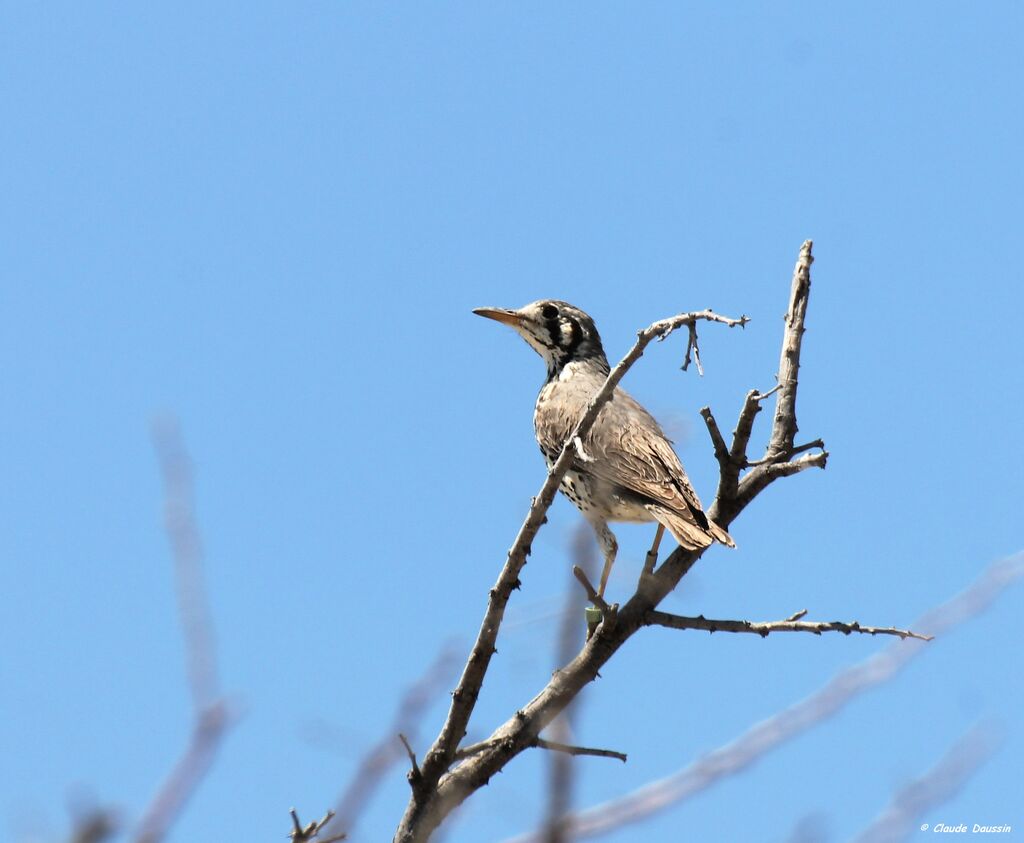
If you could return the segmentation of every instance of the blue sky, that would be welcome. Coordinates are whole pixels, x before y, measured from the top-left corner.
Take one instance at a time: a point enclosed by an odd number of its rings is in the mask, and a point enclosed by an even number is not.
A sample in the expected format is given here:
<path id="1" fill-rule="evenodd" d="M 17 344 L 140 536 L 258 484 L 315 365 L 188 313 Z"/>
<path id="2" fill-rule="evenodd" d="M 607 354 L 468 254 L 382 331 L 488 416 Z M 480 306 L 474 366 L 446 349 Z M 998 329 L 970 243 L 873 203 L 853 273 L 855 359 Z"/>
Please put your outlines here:
<path id="1" fill-rule="evenodd" d="M 678 372 L 680 338 L 652 349 L 625 383 L 668 426 L 699 493 L 711 500 L 716 468 L 697 410 L 708 403 L 729 428 L 747 389 L 771 386 L 791 269 L 802 240 L 814 238 L 816 257 L 799 410 L 802 432 L 827 440 L 830 467 L 772 487 L 731 529 L 741 549 L 711 551 L 665 608 L 714 616 L 773 619 L 807 607 L 811 617 L 903 625 L 967 585 L 987 563 L 1021 549 L 1020 355 L 1021 223 L 1024 213 L 1021 6 L 1012 3 L 800 4 L 183 4 L 6 4 L 0 11 L 0 228 L 4 258 L 0 330 L 6 400 L 0 421 L 1 535 L 0 839 L 58 839 L 68 803 L 84 791 L 136 818 L 188 736 L 190 712 L 149 421 L 164 411 L 178 416 L 193 461 L 223 682 L 244 715 L 171 839 L 283 838 L 292 804 L 309 817 L 330 807 L 365 749 L 383 734 L 400 693 L 447 639 L 466 647 L 543 468 L 530 421 L 543 364 L 510 331 L 472 316 L 470 308 L 560 297 L 588 310 L 617 358 L 639 328 L 660 317 L 706 306 L 754 319 L 744 332 L 703 328 L 704 378 Z M 850 838 L 982 715 L 1007 724 L 1007 745 L 933 821 L 1021 824 L 1020 588 L 980 619 L 948 636 L 900 677 L 740 776 L 642 827 L 644 840 L 783 840 L 804 815 L 821 814 L 833 841 Z M 579 805 L 587 806 L 670 772 L 814 689 L 885 642 L 850 638 L 707 636 L 648 631 L 617 656 L 584 704 L 578 740 L 629 752 L 628 765 L 596 759 L 580 764 Z M 559 500 L 527 566 L 473 729 L 482 736 L 541 688 L 552 667 L 557 610 L 568 583 L 568 543 L 580 516 Z M 542 809 L 544 758 L 521 757 L 460 815 L 450 841 L 491 841 L 526 829 Z M 408 790 L 398 769 L 364 815 L 361 840 L 389 840 Z M 612 596 L 631 585 L 651 530 L 624 526 Z M 305 738 L 316 721 L 347 737 L 341 750 Z M 420 752 L 444 715 L 439 702 L 421 728 Z"/>

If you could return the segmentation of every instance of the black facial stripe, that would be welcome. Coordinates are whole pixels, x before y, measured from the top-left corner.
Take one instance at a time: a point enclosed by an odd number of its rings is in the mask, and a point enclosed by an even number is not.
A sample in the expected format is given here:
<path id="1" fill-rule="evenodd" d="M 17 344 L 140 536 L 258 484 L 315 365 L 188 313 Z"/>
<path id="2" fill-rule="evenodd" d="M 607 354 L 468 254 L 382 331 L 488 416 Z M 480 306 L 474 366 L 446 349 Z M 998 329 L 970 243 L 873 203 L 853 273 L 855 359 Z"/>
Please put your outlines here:
<path id="1" fill-rule="evenodd" d="M 552 316 L 545 318 L 545 325 L 549 335 L 549 347 L 553 349 L 559 349 L 561 345 L 561 329 L 557 312 Z"/>
<path id="2" fill-rule="evenodd" d="M 571 359 L 583 341 L 584 337 L 584 333 L 580 324 L 574 317 L 567 317 L 567 322 L 570 328 L 570 340 L 565 350 L 567 358 Z"/>

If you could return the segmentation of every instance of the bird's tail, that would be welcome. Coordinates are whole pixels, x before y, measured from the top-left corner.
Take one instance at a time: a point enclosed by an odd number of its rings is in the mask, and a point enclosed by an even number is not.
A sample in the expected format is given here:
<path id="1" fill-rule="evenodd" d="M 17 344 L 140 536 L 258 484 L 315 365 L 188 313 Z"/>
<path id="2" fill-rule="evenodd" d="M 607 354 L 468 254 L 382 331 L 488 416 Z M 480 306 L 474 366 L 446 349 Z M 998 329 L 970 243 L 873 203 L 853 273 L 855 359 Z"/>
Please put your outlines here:
<path id="1" fill-rule="evenodd" d="M 676 512 L 661 506 L 652 505 L 647 507 L 656 520 L 664 526 L 673 536 L 682 548 L 686 550 L 699 550 L 709 546 L 716 541 L 732 548 L 736 546 L 734 541 L 729 534 L 710 519 L 705 518 L 707 524 L 706 528 L 688 519 Z"/>
<path id="2" fill-rule="evenodd" d="M 731 548 L 736 548 L 735 542 L 729 534 L 712 520 L 708 518 L 709 530 L 716 541 Z"/>

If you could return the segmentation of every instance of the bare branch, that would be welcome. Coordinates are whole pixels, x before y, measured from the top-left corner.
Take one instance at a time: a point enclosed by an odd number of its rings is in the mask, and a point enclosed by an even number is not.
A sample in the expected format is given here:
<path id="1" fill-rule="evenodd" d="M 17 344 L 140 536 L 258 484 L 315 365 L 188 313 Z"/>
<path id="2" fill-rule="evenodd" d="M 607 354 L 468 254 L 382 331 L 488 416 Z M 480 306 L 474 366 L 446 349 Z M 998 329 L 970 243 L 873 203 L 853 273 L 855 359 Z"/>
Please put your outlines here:
<path id="1" fill-rule="evenodd" d="M 494 745 L 494 739 L 488 739 L 488 740 L 477 742 L 464 747 L 459 748 L 456 752 L 453 761 L 456 762 L 464 760 L 482 752 Z"/>
<path id="2" fill-rule="evenodd" d="M 585 756 L 604 757 L 617 759 L 625 763 L 627 759 L 627 754 L 611 750 L 578 746 L 550 740 L 538 737 L 534 740 L 533 745 L 535 747 L 567 754 L 573 756 Z"/>
<path id="3" fill-rule="evenodd" d="M 810 268 L 813 261 L 812 250 L 812 241 L 808 240 L 803 244 L 794 270 L 789 304 L 785 318 L 786 329 L 780 357 L 778 383 L 781 388 L 778 394 L 771 437 L 768 448 L 768 454 L 788 454 L 793 447 L 795 435 L 798 429 L 796 417 L 796 403 L 802 339 L 811 283 Z"/>
<path id="4" fill-rule="evenodd" d="M 821 439 L 798 447 L 794 445 L 797 430 L 796 405 L 800 359 L 811 282 L 812 240 L 803 242 L 794 271 L 780 354 L 780 364 L 775 388 L 763 394 L 754 389 L 747 395 L 736 426 L 728 460 L 720 459 L 720 478 L 715 500 L 707 513 L 717 523 L 726 528 L 753 499 L 773 481 L 811 467 L 825 468 L 828 456 Z M 755 417 L 761 409 L 761 402 L 772 394 L 776 394 L 776 407 L 768 445 L 763 458 L 753 461 L 748 459 L 747 451 Z M 794 455 L 815 448 L 822 450 L 812 458 L 790 461 Z M 717 458 L 719 454 L 719 444 L 712 435 Z M 747 468 L 753 469 L 740 480 L 740 473 Z"/>
<path id="5" fill-rule="evenodd" d="M 685 372 L 691 363 L 691 357 L 696 364 L 699 376 L 703 377 L 704 373 L 700 357 L 698 338 L 695 322 L 691 322 L 688 326 L 689 332 L 687 348 L 681 368 Z"/>
<path id="6" fill-rule="evenodd" d="M 728 744 L 707 754 L 672 775 L 649 783 L 625 795 L 563 818 L 575 839 L 596 837 L 641 820 L 704 791 L 723 779 L 747 769 L 775 748 L 834 716 L 856 697 L 894 678 L 914 659 L 927 650 L 924 643 L 916 641 L 898 641 L 866 659 L 841 671 L 819 690 L 752 727 Z M 1019 553 L 990 565 L 974 583 L 946 603 L 924 614 L 912 626 L 931 636 L 938 636 L 984 612 L 1002 592 L 1024 576 L 1024 553 Z M 504 843 L 541 843 L 536 834 L 531 833 L 508 840 Z"/>
<path id="7" fill-rule="evenodd" d="M 541 748 L 567 754 L 573 756 L 589 756 L 614 758 L 626 762 L 627 754 L 616 751 L 604 749 L 583 747 L 543 738 L 537 737 L 529 741 L 528 748 Z M 498 740 L 492 738 L 459 749 L 456 754 L 456 761 L 465 760 L 495 747 Z"/>
<path id="8" fill-rule="evenodd" d="M 859 835 L 854 839 L 853 843 L 897 843 L 907 839 L 912 833 L 929 828 L 919 826 L 919 820 L 929 812 L 949 801 L 1004 742 L 1002 735 L 990 725 L 976 724 L 953 745 L 936 766 L 895 793 L 892 803 Z"/>
<path id="9" fill-rule="evenodd" d="M 714 454 L 720 466 L 721 470 L 725 471 L 729 463 L 730 455 L 729 451 L 717 422 L 712 413 L 710 407 L 706 406 L 700 410 L 700 415 L 704 418 L 714 449 Z"/>
<path id="10" fill-rule="evenodd" d="M 408 740 L 404 734 L 399 733 L 398 737 L 407 754 L 411 764 L 410 781 L 419 781 L 421 778 L 421 773 L 415 753 L 412 749 Z"/>
<path id="11" fill-rule="evenodd" d="M 892 635 L 903 639 L 910 638 L 928 641 L 932 640 L 932 636 L 921 635 L 912 631 L 890 627 L 886 628 L 862 626 L 857 622 L 819 622 L 797 620 L 807 612 L 804 610 L 784 620 L 767 622 L 753 622 L 742 620 L 722 620 L 708 619 L 702 616 L 694 617 L 681 616 L 653 610 L 647 614 L 646 624 L 682 630 L 705 630 L 709 632 L 753 633 L 765 637 L 774 632 L 807 632 L 817 635 L 827 632 L 840 632 L 846 635 L 853 633 L 876 635 Z"/>
<path id="12" fill-rule="evenodd" d="M 755 418 L 762 408 L 762 401 L 778 391 L 780 384 L 763 393 L 755 389 L 746 395 L 733 435 L 732 447 L 727 447 L 718 425 L 708 408 L 701 410 L 713 442 L 716 457 L 720 466 L 720 478 L 716 498 L 720 500 L 733 500 L 736 496 L 740 473 L 746 468 L 754 464 L 748 460 L 747 450 Z"/>
<path id="13" fill-rule="evenodd" d="M 779 389 L 777 385 L 774 389 L 764 394 L 755 389 L 750 391 L 745 398 L 733 435 L 733 442 L 730 451 L 730 462 L 738 471 L 746 467 L 747 461 L 747 448 L 751 436 L 756 415 L 761 411 L 761 403 L 763 399 Z"/>
<path id="14" fill-rule="evenodd" d="M 154 425 L 153 437 L 164 477 L 166 530 L 173 550 L 179 612 L 184 633 L 189 684 L 192 695 L 195 722 L 189 744 L 145 811 L 134 838 L 137 843 L 155 843 L 163 839 L 213 762 L 230 722 L 228 707 L 220 695 L 216 666 L 213 631 L 201 571 L 202 555 L 198 529 L 195 522 L 190 465 L 176 423 L 171 419 Z"/>
<path id="15" fill-rule="evenodd" d="M 809 450 L 818 449 L 824 450 L 825 446 L 823 440 L 819 438 L 807 443 L 793 446 L 789 451 L 789 456 L 791 457 L 795 455 Z"/>
<path id="16" fill-rule="evenodd" d="M 765 467 L 765 475 L 771 480 L 781 477 L 790 476 L 806 469 L 814 467 L 822 468 L 826 466 L 829 454 L 826 450 L 811 454 L 807 454 L 789 462 L 774 463 Z"/>
<path id="17" fill-rule="evenodd" d="M 740 481 L 736 495 L 728 504 L 740 511 L 772 482 L 777 479 L 793 475 L 809 468 L 825 468 L 830 455 L 826 450 L 811 454 L 806 454 L 793 461 L 784 462 L 763 461 Z"/>

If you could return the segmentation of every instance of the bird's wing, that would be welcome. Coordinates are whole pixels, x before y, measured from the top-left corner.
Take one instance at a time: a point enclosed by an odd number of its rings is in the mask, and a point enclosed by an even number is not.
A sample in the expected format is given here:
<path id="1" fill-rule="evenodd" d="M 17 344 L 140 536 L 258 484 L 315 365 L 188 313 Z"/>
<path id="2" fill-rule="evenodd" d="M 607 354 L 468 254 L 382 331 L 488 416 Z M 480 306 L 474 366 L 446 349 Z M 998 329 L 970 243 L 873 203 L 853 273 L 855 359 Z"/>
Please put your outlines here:
<path id="1" fill-rule="evenodd" d="M 707 522 L 699 499 L 669 441 L 654 418 L 624 390 L 616 390 L 612 400 L 603 409 L 585 443 L 588 460 L 579 467 L 607 482 L 621 486 L 690 518 L 703 529 L 707 529 Z"/>

